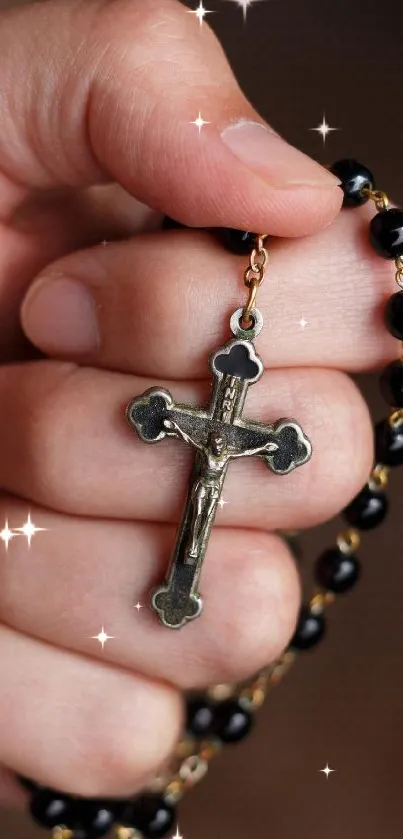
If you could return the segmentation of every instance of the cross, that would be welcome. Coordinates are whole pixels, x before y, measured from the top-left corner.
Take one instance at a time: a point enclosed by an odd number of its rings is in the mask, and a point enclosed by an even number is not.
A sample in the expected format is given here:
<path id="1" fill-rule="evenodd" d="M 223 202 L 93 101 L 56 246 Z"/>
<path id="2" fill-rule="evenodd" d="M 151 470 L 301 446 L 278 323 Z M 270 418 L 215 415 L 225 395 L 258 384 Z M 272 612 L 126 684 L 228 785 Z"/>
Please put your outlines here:
<path id="1" fill-rule="evenodd" d="M 214 378 L 211 402 L 205 410 L 176 403 L 168 390 L 160 387 L 153 387 L 131 401 L 126 410 L 127 419 L 142 440 L 148 443 L 156 443 L 167 437 L 173 437 L 183 441 L 195 449 L 196 454 L 183 515 L 174 551 L 164 584 L 158 587 L 152 594 L 152 606 L 162 623 L 169 628 L 179 628 L 201 614 L 203 602 L 197 588 L 202 566 L 229 462 L 237 458 L 257 456 L 264 460 L 270 470 L 278 474 L 286 474 L 307 461 L 311 455 L 311 444 L 295 420 L 282 418 L 270 425 L 244 419 L 242 411 L 249 386 L 259 380 L 263 372 L 263 365 L 250 341 L 237 339 L 229 342 L 212 355 L 210 363 Z"/>

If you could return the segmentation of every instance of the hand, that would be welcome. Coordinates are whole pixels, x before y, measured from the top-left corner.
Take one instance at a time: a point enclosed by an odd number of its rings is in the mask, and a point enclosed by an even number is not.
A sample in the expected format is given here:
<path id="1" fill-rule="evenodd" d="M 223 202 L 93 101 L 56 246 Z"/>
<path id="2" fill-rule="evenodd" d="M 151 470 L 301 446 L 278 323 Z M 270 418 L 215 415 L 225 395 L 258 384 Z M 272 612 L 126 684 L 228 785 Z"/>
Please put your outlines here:
<path id="1" fill-rule="evenodd" d="M 366 225 L 370 207 L 337 218 L 342 196 L 328 172 L 264 128 L 236 122 L 241 118 L 263 123 L 238 88 L 222 52 L 206 23 L 202 39 L 195 19 L 172 0 L 50 1 L 0 14 L 0 73 L 10 81 L 0 89 L 2 124 L 0 150 L 2 234 L 1 279 L 3 358 L 24 356 L 23 334 L 50 359 L 0 367 L 0 439 L 1 517 L 19 527 L 30 511 L 34 524 L 48 529 L 34 536 L 30 550 L 21 535 L 9 544 L 10 561 L 0 563 L 0 762 L 51 787 L 87 796 L 131 794 L 145 782 L 173 749 L 183 721 L 179 690 L 243 678 L 275 657 L 293 634 L 300 596 L 297 573 L 286 546 L 271 530 L 313 525 L 336 513 L 362 486 L 372 462 L 372 435 L 367 409 L 352 382 L 335 368 L 368 370 L 397 355 L 396 344 L 372 315 L 394 286 L 392 267 L 375 256 L 357 231 Z M 313 459 L 284 480 L 246 462 L 260 504 L 245 505 L 239 483 L 228 470 L 226 504 L 214 532 L 201 586 L 211 611 L 189 631 L 170 632 L 134 603 L 146 603 L 150 586 L 166 572 L 166 544 L 172 544 L 187 480 L 180 448 L 146 446 L 129 434 L 119 410 L 149 382 L 171 380 L 176 398 L 202 404 L 212 335 L 228 336 L 225 318 L 237 298 L 240 261 L 199 230 L 160 231 L 125 239 L 147 213 L 132 197 L 189 225 L 236 227 L 294 238 L 324 228 L 320 235 L 271 247 L 280 289 L 274 300 L 269 281 L 260 288 L 259 307 L 271 313 L 271 327 L 259 338 L 259 352 L 271 369 L 269 383 L 250 393 L 247 405 L 262 418 L 294 414 L 315 444 Z M 8 804 L 25 801 L 6 767 L 0 792 Z M 187 299 L 180 342 L 171 333 L 179 299 Z M 188 294 L 196 249 L 200 257 L 197 281 L 204 294 Z M 197 116 L 190 102 L 210 119 L 200 135 L 188 122 Z M 360 296 L 355 273 L 366 265 L 368 281 Z M 102 627 L 113 637 L 102 649 L 95 637 Z M 301 311 L 310 323 L 294 342 Z M 37 274 L 21 306 L 21 331 L 18 306 L 30 281 Z M 152 323 L 159 325 L 151 353 Z M 228 656 L 227 637 L 237 638 Z M 103 239 L 121 240 L 88 248 Z M 254 606 L 244 600 L 246 585 Z M 330 328 L 339 340 L 328 341 Z M 226 595 L 231 579 L 231 607 Z"/>

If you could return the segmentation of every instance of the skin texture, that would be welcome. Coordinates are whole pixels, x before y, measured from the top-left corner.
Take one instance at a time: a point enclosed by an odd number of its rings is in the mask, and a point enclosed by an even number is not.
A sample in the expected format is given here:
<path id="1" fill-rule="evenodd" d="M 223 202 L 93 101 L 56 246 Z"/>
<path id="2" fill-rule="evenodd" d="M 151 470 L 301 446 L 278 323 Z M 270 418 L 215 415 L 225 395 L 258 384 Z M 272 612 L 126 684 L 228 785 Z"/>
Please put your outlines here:
<path id="1" fill-rule="evenodd" d="M 201 39 L 198 22 L 173 0 L 47 1 L 0 15 L 0 106 L 3 119 L 0 140 L 0 441 L 1 519 L 18 528 L 30 510 L 34 524 L 48 529 L 35 535 L 30 549 L 22 537 L 14 538 L 0 560 L 0 800 L 18 806 L 26 799 L 10 774 L 16 770 L 48 785 L 84 795 L 126 795 L 142 787 L 168 757 L 182 726 L 183 708 L 179 690 L 245 677 L 278 655 L 294 633 L 301 589 L 291 555 L 274 530 L 315 525 L 339 511 L 363 485 L 372 461 L 372 434 L 367 408 L 345 371 L 374 369 L 397 356 L 397 342 L 385 334 L 381 314 L 386 297 L 394 290 L 393 269 L 372 252 L 366 239 L 371 207 L 340 214 L 341 190 L 325 171 L 269 131 L 267 152 L 245 164 L 223 141 L 220 133 L 239 119 L 263 123 L 240 91 L 220 47 L 206 23 Z M 243 260 L 225 252 L 210 234 L 195 230 L 156 231 L 162 212 L 190 226 L 222 226 L 264 231 L 283 238 L 270 241 L 271 262 L 258 299 L 267 324 L 256 345 L 267 369 L 260 383 L 251 389 L 245 409 L 249 418 L 268 421 L 294 415 L 314 444 L 313 460 L 288 476 L 273 476 L 259 460 L 231 463 L 225 488 L 226 505 L 219 512 L 203 574 L 204 616 L 177 633 L 163 629 L 146 607 L 137 612 L 133 604 L 147 602 L 149 588 L 163 578 L 184 496 L 192 456 L 188 447 L 170 439 L 155 447 L 142 444 L 123 420 L 127 400 L 156 383 L 169 388 L 177 400 L 201 405 L 209 396 L 208 354 L 228 338 L 228 316 L 243 301 Z M 196 118 L 195 106 L 211 123 L 200 132 L 188 123 Z M 94 638 L 103 626 L 112 637 L 103 649 Z M 181 337 L 173 329 L 180 319 Z"/>

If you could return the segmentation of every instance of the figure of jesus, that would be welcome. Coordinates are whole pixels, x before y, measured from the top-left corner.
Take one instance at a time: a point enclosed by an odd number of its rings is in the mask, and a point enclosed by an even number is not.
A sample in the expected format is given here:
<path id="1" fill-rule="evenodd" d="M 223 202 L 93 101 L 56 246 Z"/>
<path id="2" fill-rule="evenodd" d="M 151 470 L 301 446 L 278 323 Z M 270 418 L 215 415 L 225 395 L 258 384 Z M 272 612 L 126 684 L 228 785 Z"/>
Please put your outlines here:
<path id="1" fill-rule="evenodd" d="M 272 452 L 278 449 L 278 445 L 271 441 L 257 447 L 236 451 L 229 450 L 224 436 L 216 431 L 211 431 L 205 444 L 200 442 L 187 433 L 175 422 L 166 418 L 163 422 L 164 429 L 181 438 L 200 452 L 203 460 L 203 467 L 200 476 L 193 485 L 190 496 L 191 514 L 185 562 L 191 565 L 195 564 L 202 546 L 205 535 L 213 518 L 220 496 L 222 475 L 228 462 L 233 459 Z"/>

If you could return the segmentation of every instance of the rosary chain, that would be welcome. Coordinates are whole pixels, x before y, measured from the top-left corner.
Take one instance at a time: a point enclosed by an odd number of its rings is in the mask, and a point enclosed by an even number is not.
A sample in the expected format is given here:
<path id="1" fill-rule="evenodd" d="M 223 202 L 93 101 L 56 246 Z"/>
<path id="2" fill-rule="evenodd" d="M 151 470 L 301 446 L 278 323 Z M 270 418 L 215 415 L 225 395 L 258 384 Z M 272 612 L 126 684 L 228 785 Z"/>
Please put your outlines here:
<path id="1" fill-rule="evenodd" d="M 178 744 L 169 768 L 159 774 L 147 788 L 151 791 L 160 791 L 168 803 L 176 804 L 188 789 L 196 785 L 207 773 L 210 761 L 222 750 L 222 743 L 217 739 L 199 740 L 190 734 L 185 734 Z M 248 711 L 256 711 L 262 706 L 270 690 L 279 683 L 298 657 L 298 650 L 289 647 L 271 664 L 240 684 L 221 684 L 210 687 L 206 694 L 211 700 L 219 702 L 230 697 L 236 698 Z M 253 321 L 251 314 L 255 304 L 258 289 L 263 279 L 268 257 L 264 242 L 268 234 L 257 234 L 255 246 L 250 253 L 249 264 L 244 273 L 244 283 L 248 290 L 248 296 L 242 315 L 245 327 L 249 327 Z M 360 546 L 360 531 L 353 526 L 339 532 L 336 538 L 337 547 L 344 554 L 353 555 Z M 317 585 L 308 602 L 308 608 L 312 614 L 318 615 L 337 598 L 335 593 Z M 381 491 L 387 487 L 390 467 L 381 463 L 375 463 L 370 473 L 367 484 L 370 489 Z M 378 211 L 388 210 L 389 200 L 385 192 L 363 188 L 361 192 L 373 201 Z M 134 828 L 116 825 L 114 829 L 115 839 L 142 839 L 142 834 Z M 403 409 L 392 408 L 388 417 L 391 428 L 395 428 L 403 423 Z M 403 257 L 396 257 L 395 262 L 396 267 L 395 280 L 399 287 L 403 290 Z M 74 832 L 64 827 L 53 828 L 53 839 L 73 839 Z"/>
<path id="2" fill-rule="evenodd" d="M 244 327 L 249 328 L 252 323 L 251 313 L 255 306 L 258 288 L 262 282 L 269 255 L 267 250 L 264 246 L 264 242 L 268 235 L 262 233 L 256 235 L 256 244 L 250 253 L 249 264 L 245 270 L 244 275 L 244 283 L 248 290 L 248 298 L 243 310 L 242 318 Z"/>
<path id="3" fill-rule="evenodd" d="M 202 741 L 196 745 L 196 739 L 186 736 L 178 745 L 175 758 L 183 758 L 176 769 L 160 788 L 168 802 L 174 804 L 180 800 L 188 788 L 196 785 L 207 773 L 211 759 L 220 752 L 222 747 L 219 740 Z M 208 691 L 208 695 L 212 700 L 221 701 L 231 697 L 237 698 L 249 711 L 256 711 L 262 706 L 270 690 L 277 685 L 292 666 L 298 655 L 298 650 L 286 649 L 271 666 L 266 667 L 248 681 L 238 685 L 224 684 L 212 686 Z M 252 323 L 251 311 L 255 306 L 257 291 L 263 279 L 268 260 L 268 251 L 263 244 L 268 234 L 257 234 L 256 243 L 250 254 L 249 263 L 244 273 L 244 283 L 248 290 L 248 298 L 243 310 L 243 321 L 246 328 Z M 360 532 L 355 528 L 351 527 L 340 531 L 336 538 L 336 543 L 339 550 L 347 555 L 353 555 L 361 545 Z M 322 613 L 326 607 L 336 600 L 336 594 L 317 585 L 309 599 L 308 608 L 315 615 Z M 387 484 L 389 468 L 383 464 L 376 463 L 371 471 L 368 481 L 369 488 L 384 490 Z M 378 190 L 364 190 L 379 211 L 388 209 L 389 199 L 385 192 Z M 396 267 L 396 281 L 403 290 L 403 257 L 397 257 L 395 261 Z M 128 834 L 126 828 L 116 827 L 116 839 L 136 839 L 141 836 L 135 831 Z M 394 410 L 387 419 L 394 426 L 403 422 L 403 410 Z"/>

